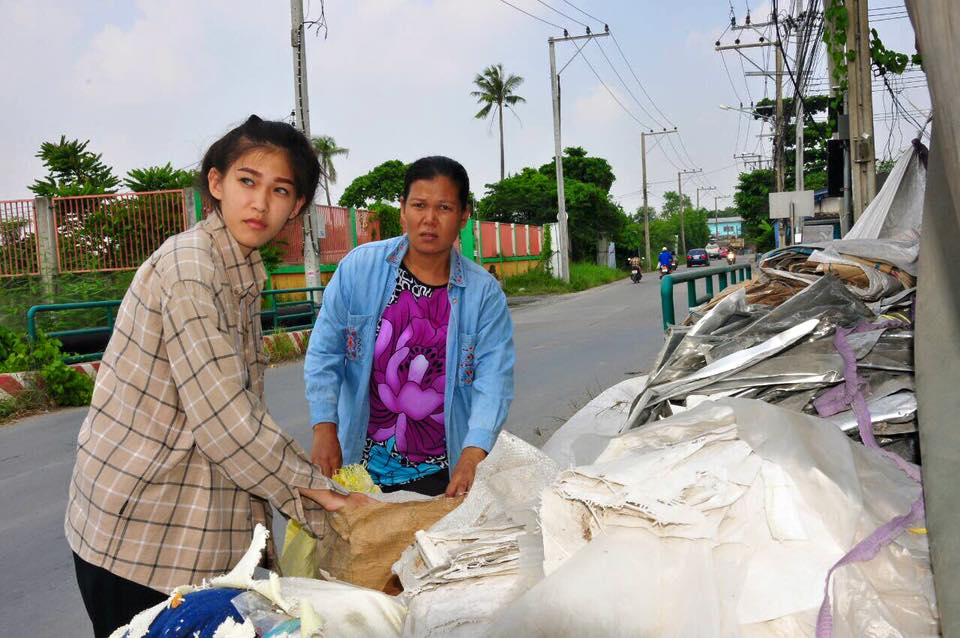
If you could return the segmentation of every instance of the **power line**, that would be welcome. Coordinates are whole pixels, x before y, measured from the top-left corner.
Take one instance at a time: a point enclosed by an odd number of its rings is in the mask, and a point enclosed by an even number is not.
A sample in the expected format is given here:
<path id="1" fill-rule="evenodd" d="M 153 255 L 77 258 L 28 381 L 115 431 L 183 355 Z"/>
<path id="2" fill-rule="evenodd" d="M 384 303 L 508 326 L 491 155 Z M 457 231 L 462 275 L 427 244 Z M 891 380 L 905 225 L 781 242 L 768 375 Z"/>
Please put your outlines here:
<path id="1" fill-rule="evenodd" d="M 606 61 L 628 93 L 634 101 L 647 116 L 653 120 L 659 125 L 657 118 L 650 113 L 644 106 L 629 87 L 621 75 L 617 70 L 608 56 L 601 44 L 596 40 L 597 45 Z"/>
<path id="2" fill-rule="evenodd" d="M 594 67 L 590 62 L 585 52 L 580 53 L 584 61 L 597 79 L 615 102 L 619 105 L 622 110 L 626 113 L 644 129 L 647 130 L 652 128 L 638 118 L 628 109 L 626 107 L 602 79 Z"/>
<path id="3" fill-rule="evenodd" d="M 606 22 L 584 11 L 577 6 L 567 0 L 562 0 L 563 2 L 589 18 L 594 20 L 602 24 L 606 24 Z"/>
<path id="4" fill-rule="evenodd" d="M 537 16 L 511 3 L 507 0 L 498 0 L 502 3 L 530 17 L 543 23 L 558 29 L 562 31 L 566 31 L 566 29 L 554 23 Z"/>
<path id="5" fill-rule="evenodd" d="M 622 49 L 614 33 L 611 31 L 611 36 L 620 54 L 637 83 L 643 93 L 654 108 L 663 118 L 663 120 L 669 125 L 665 128 L 675 127 L 675 125 L 660 109 L 647 92 L 643 84 L 637 75 Z"/>
<path id="6" fill-rule="evenodd" d="M 590 26 L 560 11 L 542 0 L 537 0 L 540 4 L 560 15 L 588 29 Z"/>

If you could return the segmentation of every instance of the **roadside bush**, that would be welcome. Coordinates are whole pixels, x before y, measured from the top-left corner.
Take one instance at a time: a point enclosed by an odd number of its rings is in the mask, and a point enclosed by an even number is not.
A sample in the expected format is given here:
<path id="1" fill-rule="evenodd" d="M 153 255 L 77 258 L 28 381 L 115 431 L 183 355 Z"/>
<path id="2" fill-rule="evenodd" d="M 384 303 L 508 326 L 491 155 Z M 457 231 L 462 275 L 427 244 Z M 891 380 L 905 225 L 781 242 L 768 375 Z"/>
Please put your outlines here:
<path id="1" fill-rule="evenodd" d="M 95 382 L 87 375 L 72 368 L 61 361 L 55 361 L 44 366 L 39 373 L 43 383 L 43 388 L 55 404 L 61 406 L 82 406 L 90 403 Z"/>
<path id="2" fill-rule="evenodd" d="M 27 389 L 16 397 L 0 402 L 0 421 L 25 412 L 57 406 L 80 406 L 89 404 L 94 386 L 93 380 L 87 375 L 74 369 L 63 362 L 59 341 L 40 334 L 36 341 L 31 342 L 25 335 L 19 335 L 0 325 L 0 372 L 17 372 L 38 371 L 37 386 Z"/>
<path id="3" fill-rule="evenodd" d="M 25 335 L 19 335 L 0 325 L 0 372 L 18 372 L 39 370 L 51 363 L 61 360 L 60 342 L 40 334 L 35 342 L 31 342 Z"/>

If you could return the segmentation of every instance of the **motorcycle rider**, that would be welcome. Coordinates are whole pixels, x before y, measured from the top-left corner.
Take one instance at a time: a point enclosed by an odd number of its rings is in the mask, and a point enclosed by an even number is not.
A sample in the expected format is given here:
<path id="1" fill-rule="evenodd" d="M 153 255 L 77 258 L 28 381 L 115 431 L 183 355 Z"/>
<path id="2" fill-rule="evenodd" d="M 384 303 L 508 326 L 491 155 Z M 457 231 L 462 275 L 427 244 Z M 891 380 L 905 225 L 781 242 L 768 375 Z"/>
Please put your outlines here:
<path id="1" fill-rule="evenodd" d="M 672 269 L 672 264 L 673 256 L 671 251 L 665 246 L 664 246 L 659 254 L 658 258 L 658 262 L 660 266 L 667 266 L 668 269 Z"/>

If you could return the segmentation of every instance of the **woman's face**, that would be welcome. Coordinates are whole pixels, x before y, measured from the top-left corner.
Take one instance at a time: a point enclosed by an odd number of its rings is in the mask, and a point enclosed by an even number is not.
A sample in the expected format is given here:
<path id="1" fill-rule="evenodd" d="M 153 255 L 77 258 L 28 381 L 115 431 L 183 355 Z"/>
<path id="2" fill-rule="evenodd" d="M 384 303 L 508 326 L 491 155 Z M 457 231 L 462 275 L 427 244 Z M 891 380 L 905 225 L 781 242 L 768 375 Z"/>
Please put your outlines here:
<path id="1" fill-rule="evenodd" d="M 433 255 L 449 253 L 460 231 L 465 226 L 471 210 L 461 207 L 458 186 L 446 176 L 438 176 L 428 180 L 418 180 L 412 183 L 407 198 L 401 198 L 401 218 L 410 241 L 410 250 L 423 255 Z"/>
<path id="2" fill-rule="evenodd" d="M 211 169 L 207 177 L 211 194 L 219 200 L 220 208 L 225 225 L 247 255 L 272 240 L 297 213 L 304 203 L 304 199 L 295 193 L 293 172 L 286 154 L 278 149 L 251 149 L 239 158 L 222 174 L 215 168 Z"/>

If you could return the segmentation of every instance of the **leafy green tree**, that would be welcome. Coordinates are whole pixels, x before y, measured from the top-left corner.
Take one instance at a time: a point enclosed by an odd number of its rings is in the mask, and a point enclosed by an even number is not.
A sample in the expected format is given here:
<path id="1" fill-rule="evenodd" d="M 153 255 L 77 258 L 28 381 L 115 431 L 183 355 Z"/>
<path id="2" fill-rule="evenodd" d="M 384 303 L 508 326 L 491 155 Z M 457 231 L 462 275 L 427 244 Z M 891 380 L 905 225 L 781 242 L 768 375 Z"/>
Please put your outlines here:
<path id="1" fill-rule="evenodd" d="M 804 99 L 804 187 L 808 190 L 815 190 L 826 186 L 827 143 L 836 127 L 836 121 L 831 117 L 824 121 L 816 121 L 813 116 L 824 113 L 829 114 L 830 96 L 811 96 Z M 785 186 L 788 191 L 795 188 L 796 139 L 796 122 L 792 121 L 784 129 Z M 775 101 L 767 98 L 758 101 L 754 109 L 754 118 L 771 117 L 775 114 Z M 794 98 L 784 98 L 784 112 L 789 119 L 794 112 Z"/>
<path id="2" fill-rule="evenodd" d="M 679 215 L 680 209 L 680 197 L 676 191 L 666 191 L 663 196 L 663 204 L 659 216 L 662 218 L 668 218 L 674 215 Z M 690 197 L 684 193 L 683 198 L 683 207 L 684 211 L 692 210 L 693 206 Z"/>
<path id="3" fill-rule="evenodd" d="M 368 207 L 375 214 L 375 219 L 379 222 L 380 232 L 380 238 L 385 239 L 399 236 L 403 234 L 402 226 L 400 220 L 400 209 L 382 202 L 376 202 Z"/>
<path id="4" fill-rule="evenodd" d="M 475 115 L 476 119 L 485 119 L 495 110 L 498 118 L 499 126 L 500 156 L 500 177 L 502 181 L 505 176 L 505 159 L 503 121 L 503 112 L 505 108 L 511 110 L 516 116 L 515 105 L 526 102 L 524 98 L 514 93 L 524 80 L 521 76 L 505 73 L 502 64 L 496 64 L 488 67 L 474 77 L 474 83 L 478 89 L 469 94 L 477 99 L 477 103 L 485 105 Z"/>
<path id="5" fill-rule="evenodd" d="M 119 184 L 118 178 L 112 174 L 112 169 L 102 162 L 102 155 L 87 150 L 90 141 L 68 140 L 62 135 L 59 142 L 43 142 L 36 156 L 41 159 L 48 172 L 44 179 L 36 181 L 28 188 L 40 197 L 50 197 L 112 193 Z"/>
<path id="6" fill-rule="evenodd" d="M 147 192 L 187 188 L 195 185 L 198 178 L 198 171 L 190 171 L 175 169 L 169 162 L 162 166 L 154 166 L 131 170 L 127 173 L 127 177 L 123 180 L 126 187 L 135 192 Z"/>
<path id="7" fill-rule="evenodd" d="M 341 156 L 346 157 L 349 153 L 349 149 L 338 146 L 335 140 L 332 136 L 325 135 L 311 138 L 311 142 L 317 154 L 321 169 L 321 172 L 324 183 L 324 190 L 326 194 L 327 206 L 331 206 L 330 183 L 336 183 L 338 177 L 333 161 L 336 158 Z"/>
<path id="8" fill-rule="evenodd" d="M 743 219 L 743 234 L 748 242 L 757 244 L 758 250 L 766 250 L 772 247 L 772 233 L 766 233 L 770 227 L 769 220 L 769 201 L 768 197 L 773 188 L 774 180 L 774 172 L 770 169 L 759 169 L 755 171 L 740 173 L 734 195 L 734 201 Z"/>
<path id="9" fill-rule="evenodd" d="M 555 180 L 532 168 L 529 167 L 496 183 L 486 185 L 486 194 L 477 204 L 476 211 L 479 219 L 487 221 L 497 221 L 540 225 L 557 221 L 557 198 Z"/>
<path id="10" fill-rule="evenodd" d="M 354 179 L 345 189 L 338 202 L 340 206 L 362 208 L 369 208 L 373 203 L 380 202 L 398 204 L 403 192 L 403 183 L 407 165 L 399 160 L 389 160 L 375 167 L 369 172 Z"/>
<path id="11" fill-rule="evenodd" d="M 587 152 L 581 147 L 568 147 L 564 149 L 563 164 L 564 179 L 574 179 L 584 183 L 592 184 L 600 188 L 605 192 L 609 192 L 616 178 L 609 163 L 606 159 L 595 157 L 587 157 Z M 555 159 L 540 167 L 539 171 L 543 174 L 555 178 Z"/>

